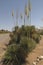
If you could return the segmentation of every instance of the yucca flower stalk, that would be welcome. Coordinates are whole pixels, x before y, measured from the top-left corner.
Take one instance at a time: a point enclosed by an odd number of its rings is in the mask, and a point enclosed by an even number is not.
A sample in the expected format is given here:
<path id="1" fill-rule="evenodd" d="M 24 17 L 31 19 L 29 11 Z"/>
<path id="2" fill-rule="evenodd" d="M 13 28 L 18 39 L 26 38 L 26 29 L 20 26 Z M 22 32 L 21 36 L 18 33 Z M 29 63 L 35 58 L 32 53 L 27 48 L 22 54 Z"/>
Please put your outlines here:
<path id="1" fill-rule="evenodd" d="M 24 27 L 25 25 L 25 13 L 24 15 Z"/>
<path id="2" fill-rule="evenodd" d="M 28 5 L 25 5 L 25 14 L 28 18 L 29 16 L 29 12 Z"/>
<path id="3" fill-rule="evenodd" d="M 22 12 L 20 15 L 21 20 L 23 17 Z"/>
<path id="4" fill-rule="evenodd" d="M 25 4 L 24 15 L 24 27 L 25 25 L 25 15 L 27 15 L 27 4 Z"/>
<path id="5" fill-rule="evenodd" d="M 28 8 L 30 12 L 31 10 L 31 4 L 30 0 L 28 0 Z"/>
<path id="6" fill-rule="evenodd" d="M 15 26 L 14 15 L 14 8 L 12 11 L 12 17 L 14 24 L 14 28 Z"/>
<path id="7" fill-rule="evenodd" d="M 21 12 L 20 16 L 21 22 L 23 18 L 23 14 Z"/>
<path id="8" fill-rule="evenodd" d="M 31 5 L 30 0 L 28 0 L 28 5 L 29 15 L 28 13 L 29 17 L 29 23 L 30 21 L 29 25 L 31 25 Z"/>
<path id="9" fill-rule="evenodd" d="M 28 13 L 29 17 L 29 27 L 30 25 L 31 26 L 31 9 L 31 5 L 30 0 L 28 0 L 28 5 L 29 15 Z M 31 36 L 29 31 L 29 33 L 29 39 Z M 31 31 L 31 29 L 32 28 L 30 26 L 30 29 Z"/>
<path id="10" fill-rule="evenodd" d="M 12 10 L 12 16 L 14 19 L 14 10 Z"/>
<path id="11" fill-rule="evenodd" d="M 18 9 L 16 12 L 16 26 L 18 26 Z"/>

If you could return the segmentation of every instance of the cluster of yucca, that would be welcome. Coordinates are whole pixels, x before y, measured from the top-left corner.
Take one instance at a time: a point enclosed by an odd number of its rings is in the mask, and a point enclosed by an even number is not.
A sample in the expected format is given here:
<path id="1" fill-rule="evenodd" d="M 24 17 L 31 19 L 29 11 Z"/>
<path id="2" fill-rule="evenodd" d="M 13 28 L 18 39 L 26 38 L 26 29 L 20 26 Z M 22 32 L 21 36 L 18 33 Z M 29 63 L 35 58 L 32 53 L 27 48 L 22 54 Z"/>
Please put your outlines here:
<path id="1" fill-rule="evenodd" d="M 35 32 L 35 27 L 34 26 L 31 26 L 31 27 L 27 26 L 26 27 L 22 26 L 20 29 L 19 27 L 15 27 L 15 30 L 13 30 L 12 34 L 10 34 L 11 40 L 9 42 L 6 53 L 5 52 L 4 59 L 3 59 L 3 65 L 21 65 L 24 64 L 26 62 L 26 58 L 29 52 L 30 53 L 35 48 L 36 45 L 36 40 L 34 38 L 37 37 L 35 35 L 34 36 L 32 36 L 33 35 L 33 33 L 38 35 L 38 33 Z M 29 31 L 31 31 L 29 32 Z M 31 34 L 29 35 L 29 34 Z M 34 31 L 34 32 L 33 31 Z M 34 37 L 34 38 L 33 38 Z M 39 38 L 39 37 L 38 37 Z"/>

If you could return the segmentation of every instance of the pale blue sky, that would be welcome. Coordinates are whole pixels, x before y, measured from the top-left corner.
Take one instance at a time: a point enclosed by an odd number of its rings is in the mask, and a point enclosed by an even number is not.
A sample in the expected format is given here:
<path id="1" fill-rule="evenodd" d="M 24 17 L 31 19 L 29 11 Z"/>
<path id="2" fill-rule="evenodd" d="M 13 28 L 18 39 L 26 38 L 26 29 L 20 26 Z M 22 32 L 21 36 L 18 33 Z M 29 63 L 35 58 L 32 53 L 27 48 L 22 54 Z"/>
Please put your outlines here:
<path id="1" fill-rule="evenodd" d="M 28 0 L 0 0 L 0 29 L 4 29 L 13 30 L 11 29 L 15 26 L 16 18 L 16 12 L 18 8 L 19 13 L 18 17 L 19 15 L 19 19 L 18 22 L 19 20 L 19 25 L 23 24 L 23 19 L 21 22 L 20 18 L 20 14 L 21 12 L 24 13 L 24 7 L 26 2 L 27 4 Z M 43 0 L 30 0 L 31 2 L 32 7 L 31 16 L 31 24 L 37 26 L 35 27 L 39 27 L 43 26 L 43 22 L 41 20 L 43 17 Z M 11 15 L 12 11 L 13 8 L 14 10 L 14 20 Z"/>

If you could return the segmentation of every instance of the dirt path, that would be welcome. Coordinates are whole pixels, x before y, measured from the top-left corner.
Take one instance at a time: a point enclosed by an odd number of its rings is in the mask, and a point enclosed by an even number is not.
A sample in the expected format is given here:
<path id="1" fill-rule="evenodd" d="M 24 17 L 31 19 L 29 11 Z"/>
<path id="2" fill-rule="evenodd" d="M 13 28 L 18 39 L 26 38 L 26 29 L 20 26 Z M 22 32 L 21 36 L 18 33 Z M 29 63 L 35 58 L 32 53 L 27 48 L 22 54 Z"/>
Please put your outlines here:
<path id="1" fill-rule="evenodd" d="M 5 44 L 8 44 L 9 40 L 10 40 L 9 33 L 7 34 L 0 34 L 0 59 L 1 59 L 5 52 L 6 47 Z"/>
<path id="2" fill-rule="evenodd" d="M 41 41 L 40 39 L 40 44 L 38 44 L 34 50 L 29 54 L 27 60 L 28 60 L 30 64 L 26 64 L 28 65 L 32 65 L 32 62 L 36 60 L 37 56 L 43 55 L 43 35 Z M 43 65 L 43 60 L 42 61 L 38 61 L 40 62 L 36 65 Z"/>

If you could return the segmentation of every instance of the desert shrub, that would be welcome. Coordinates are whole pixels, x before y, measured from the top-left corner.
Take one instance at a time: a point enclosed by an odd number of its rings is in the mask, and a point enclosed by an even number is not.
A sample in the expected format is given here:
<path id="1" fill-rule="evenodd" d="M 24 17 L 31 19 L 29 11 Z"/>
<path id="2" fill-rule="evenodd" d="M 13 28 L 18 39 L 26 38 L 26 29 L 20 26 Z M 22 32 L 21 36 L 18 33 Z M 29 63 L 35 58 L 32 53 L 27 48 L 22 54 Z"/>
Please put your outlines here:
<path id="1" fill-rule="evenodd" d="M 43 35 L 43 30 L 42 31 L 41 29 L 40 34 Z"/>
<path id="2" fill-rule="evenodd" d="M 30 52 L 35 48 L 36 44 L 36 43 L 33 39 L 29 39 L 28 42 L 28 46 L 29 50 L 28 51 Z"/>
<path id="3" fill-rule="evenodd" d="M 28 55 L 28 52 L 32 51 L 35 47 L 36 46 L 36 42 L 32 39 L 30 39 L 27 37 L 22 37 L 21 41 L 20 41 L 22 49 L 23 47 L 26 52 Z"/>
<path id="4" fill-rule="evenodd" d="M 19 65 L 23 64 L 26 60 L 26 58 L 28 54 L 28 52 L 32 51 L 35 47 L 35 42 L 32 40 L 31 39 L 29 40 L 30 39 L 26 37 L 22 37 L 19 45 L 15 44 L 17 43 L 9 45 L 5 54 L 3 64 L 10 65 L 8 64 L 12 65 L 10 64 L 15 65 Z"/>
<path id="5" fill-rule="evenodd" d="M 40 37 L 40 35 L 38 34 L 33 34 L 32 37 L 36 42 L 37 43 L 39 43 Z"/>
<path id="6" fill-rule="evenodd" d="M 26 54 L 28 54 L 24 51 L 26 50 L 19 45 L 13 44 L 9 46 L 6 52 L 4 57 L 3 64 L 3 65 L 7 64 L 5 65 L 12 65 L 10 64 L 15 65 L 20 65 L 24 63 L 25 62 Z"/>
<path id="7" fill-rule="evenodd" d="M 40 37 L 40 35 L 38 35 L 38 33 L 32 31 L 35 31 L 35 27 L 34 26 L 30 27 L 30 26 L 26 26 L 26 27 L 22 26 L 21 28 L 16 27 L 15 30 L 13 30 L 12 34 L 10 34 L 11 40 L 9 41 L 8 47 L 6 52 L 4 56 L 3 63 L 4 65 L 22 65 L 23 63 L 26 62 L 26 58 L 29 52 L 30 53 L 35 47 L 36 46 L 36 41 L 38 43 L 39 42 L 39 37 Z M 31 34 L 29 35 L 29 34 Z M 30 36 L 31 35 L 31 36 Z"/>
<path id="8" fill-rule="evenodd" d="M 15 58 L 16 52 L 17 52 L 18 46 L 13 44 L 13 45 L 8 46 L 7 50 L 4 56 L 3 64 L 6 64 L 7 65 L 8 64 L 8 65 L 12 63 L 13 64 L 15 62 L 16 58 Z M 14 62 L 13 61 L 14 61 Z M 13 62 L 13 63 L 12 63 Z"/>
<path id="9" fill-rule="evenodd" d="M 21 47 L 24 48 L 24 49 L 27 54 L 28 50 L 28 39 L 29 41 L 28 37 L 21 37 L 20 44 Z"/>

